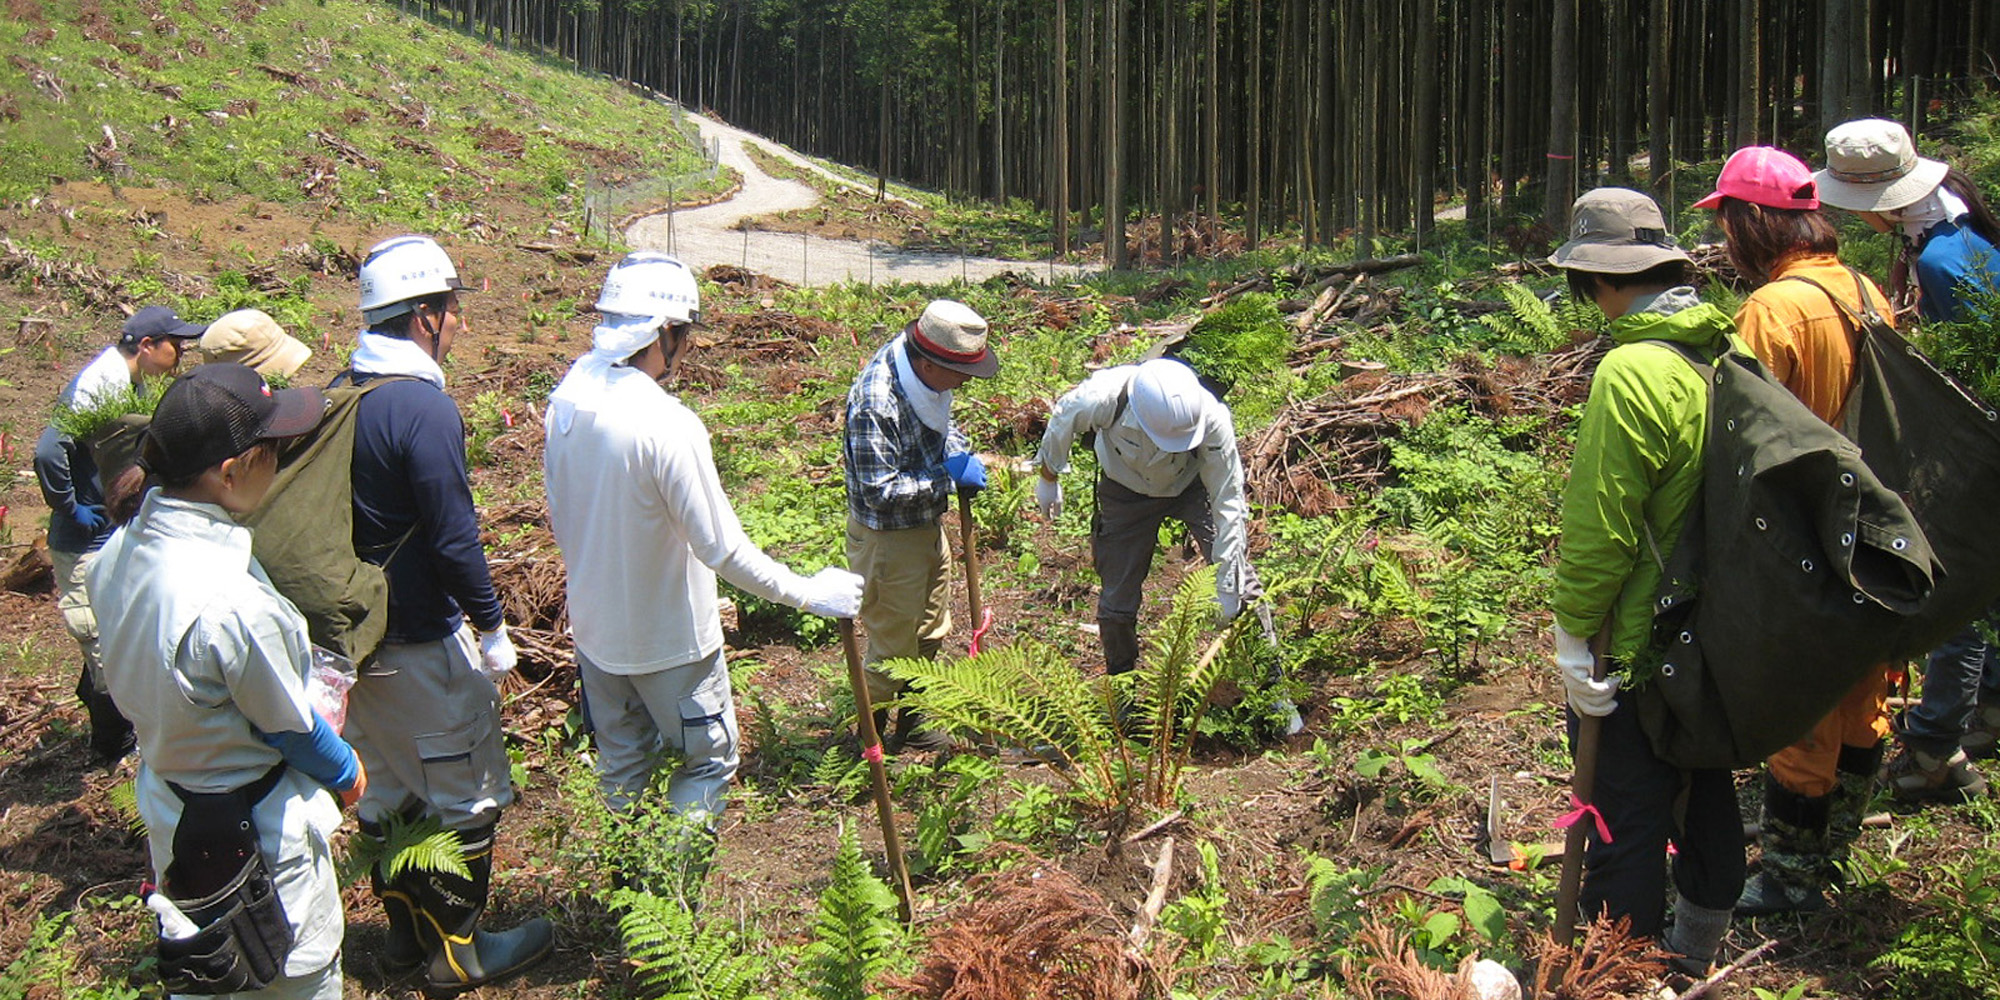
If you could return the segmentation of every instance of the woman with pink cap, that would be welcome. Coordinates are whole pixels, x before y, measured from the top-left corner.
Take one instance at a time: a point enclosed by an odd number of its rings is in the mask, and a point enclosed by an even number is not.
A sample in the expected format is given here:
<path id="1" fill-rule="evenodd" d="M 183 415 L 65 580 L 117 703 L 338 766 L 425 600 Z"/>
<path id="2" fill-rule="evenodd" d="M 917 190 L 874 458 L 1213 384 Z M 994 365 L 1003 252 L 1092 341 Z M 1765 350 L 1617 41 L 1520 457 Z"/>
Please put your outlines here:
<path id="1" fill-rule="evenodd" d="M 1807 165 L 1780 149 L 1757 146 L 1737 150 L 1723 166 L 1715 192 L 1695 204 L 1716 211 L 1731 261 L 1745 278 L 1759 284 L 1734 317 L 1741 336 L 1780 382 L 1828 424 L 1837 424 L 1854 380 L 1855 357 L 1848 313 L 1860 311 L 1863 301 L 1886 316 L 1890 304 L 1874 284 L 1837 260 L 1838 234 L 1821 212 L 1817 185 Z M 1735 906 L 1739 917 L 1823 909 L 1829 875 L 1857 835 L 1889 730 L 1886 700 L 1888 664 L 1882 664 L 1864 676 L 1806 738 L 1767 759 L 1759 867 Z"/>

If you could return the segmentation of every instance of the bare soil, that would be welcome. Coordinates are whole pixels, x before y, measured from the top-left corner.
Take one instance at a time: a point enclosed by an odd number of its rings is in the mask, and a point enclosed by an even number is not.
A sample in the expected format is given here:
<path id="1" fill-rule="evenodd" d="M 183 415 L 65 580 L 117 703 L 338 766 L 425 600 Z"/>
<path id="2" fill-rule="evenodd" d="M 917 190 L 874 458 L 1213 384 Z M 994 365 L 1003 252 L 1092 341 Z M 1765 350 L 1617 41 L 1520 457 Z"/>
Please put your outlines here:
<path id="1" fill-rule="evenodd" d="M 1192 840 L 1214 841 L 1231 899 L 1227 936 L 1240 945 L 1281 937 L 1305 948 L 1312 933 L 1304 878 L 1309 854 L 1385 870 L 1372 897 L 1385 915 L 1403 898 L 1435 910 L 1453 906 L 1427 888 L 1438 876 L 1464 875 L 1516 898 L 1552 890 L 1551 871 L 1510 870 L 1486 860 L 1485 791 L 1495 777 L 1508 807 L 1502 836 L 1525 843 L 1551 840 L 1568 778 L 1556 707 L 1562 699 L 1530 631 L 1522 645 L 1484 650 L 1449 699 L 1446 724 L 1387 727 L 1338 739 L 1328 736 L 1332 700 L 1363 693 L 1361 683 L 1330 670 L 1307 676 L 1306 733 L 1257 754 L 1204 744 L 1188 777 L 1183 817 L 1156 837 L 1114 850 L 1071 843 L 1049 859 L 1103 901 L 1113 925 L 1129 925 L 1148 889 L 1161 837 L 1176 837 L 1183 852 L 1172 872 L 1173 895 L 1200 885 Z M 145 871 L 144 847 L 111 805 L 106 790 L 128 778 L 131 762 L 109 771 L 89 764 L 83 715 L 71 694 L 76 660 L 47 590 L 0 595 L 0 957 L 21 954 L 37 916 L 81 912 L 70 950 L 83 980 L 128 971 L 148 949 L 145 913 L 78 905 L 132 895 Z M 10 237 L 40 236 L 91 249 L 99 266 L 115 272 L 137 253 L 158 254 L 157 268 L 202 282 L 221 270 L 268 265 L 279 281 L 305 277 L 323 310 L 316 356 L 298 380 L 320 384 L 340 366 L 333 347 L 352 338 L 352 275 L 322 272 L 270 250 L 321 238 L 356 252 L 386 234 L 255 202 L 192 203 L 171 192 L 70 185 L 8 220 Z M 529 782 L 501 837 L 494 919 L 501 924 L 548 912 L 560 927 L 556 957 L 518 982 L 486 993 L 531 999 L 624 994 L 628 978 L 612 921 L 590 895 L 587 875 L 558 868 L 551 845 L 568 824 L 542 737 L 574 704 L 575 681 L 554 641 L 531 660 L 507 712 L 510 743 L 528 753 Z M 1909 863 L 1888 879 L 1898 892 L 1844 895 L 1822 916 L 1737 927 L 1730 946 L 1741 951 L 1768 935 L 1783 939 L 1771 960 L 1710 995 L 1748 1000 L 1751 985 L 1780 990 L 1803 979 L 1816 983 L 1812 996 L 1886 996 L 1887 973 L 1867 965 L 1916 914 L 1912 899 L 1963 846 L 1991 839 L 1972 810 L 1934 809 L 1864 833 L 1862 847 Z M 725 820 L 710 912 L 743 916 L 776 942 L 804 941 L 841 824 L 880 847 L 870 806 L 809 793 L 778 795 L 761 746 L 745 750 L 744 791 Z M 580 345 L 521 334 L 534 329 L 529 313 L 592 288 L 606 262 L 569 243 L 538 253 L 499 239 L 453 245 L 474 287 L 474 330 L 456 347 L 453 391 L 463 407 L 480 391 L 560 375 Z M 0 486 L 8 512 L 0 545 L 30 545 L 46 517 L 30 471 L 31 444 L 60 385 L 114 335 L 123 315 L 72 290 L 18 275 L 0 284 L 0 311 L 51 319 L 53 331 L 30 340 L 0 328 L 0 453 L 11 473 Z M 838 648 L 807 649 L 736 632 L 731 645 L 762 664 L 749 685 L 768 703 L 797 706 L 823 700 Z M 988 643 L 1056 636 L 1093 659 L 1095 642 L 1062 619 L 1061 607 L 1087 607 L 1087 592 L 1043 585 L 988 587 L 998 624 Z M 756 275 L 712 310 L 742 329 L 708 361 L 738 360 L 773 392 L 796 391 L 803 359 L 770 356 L 750 333 L 788 320 L 761 314 Z M 416 996 L 415 983 L 385 978 L 370 960 L 383 935 L 380 912 L 363 889 L 349 890 L 348 998 Z M 1430 798 L 1411 794 L 1393 774 L 1365 780 L 1350 765 L 1361 748 L 1402 746 L 1421 744 L 1460 791 Z M 538 422 L 526 416 L 474 478 L 489 495 L 502 496 L 540 463 Z M 1368 635 L 1365 655 L 1436 681 L 1445 671 L 1407 626 L 1386 621 Z M 555 559 L 534 503 L 489 506 L 489 531 L 529 528 L 508 543 L 507 553 Z M 1219 963 L 1183 968 L 1176 986 L 1203 995 L 1247 995 L 1256 989 L 1256 969 Z M 927 935 L 947 926 L 964 895 L 958 883 L 925 886 L 916 921 Z M 1044 579 L 1071 580 L 1088 556 L 1041 534 Z M 1173 563 L 1148 592 L 1159 599 L 1186 564 Z M 1008 764 L 1008 777 L 1049 781 L 1042 768 Z M 753 700 L 739 693 L 744 732 L 757 733 Z M 545 631 L 560 636 L 544 602 L 528 601 Z M 518 221 L 522 207 L 498 204 L 491 217 Z M 1324 761 L 1306 753 L 1321 736 L 1331 745 Z M 1515 932 L 1526 941 L 1528 914 L 1514 913 Z M 828 745 L 844 737 L 830 727 L 813 735 Z M 699 410 L 705 391 L 697 384 L 684 393 Z M 29 995 L 58 996 L 53 982 Z"/>

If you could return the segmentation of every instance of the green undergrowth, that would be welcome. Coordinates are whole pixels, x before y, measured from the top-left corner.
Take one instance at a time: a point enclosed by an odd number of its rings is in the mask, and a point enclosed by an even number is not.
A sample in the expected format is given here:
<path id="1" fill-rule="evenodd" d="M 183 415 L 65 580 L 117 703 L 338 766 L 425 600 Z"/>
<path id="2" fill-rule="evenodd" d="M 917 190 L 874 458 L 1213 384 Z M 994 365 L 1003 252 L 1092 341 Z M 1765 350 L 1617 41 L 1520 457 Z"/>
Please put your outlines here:
<path id="1" fill-rule="evenodd" d="M 499 224 L 482 201 L 505 195 L 551 215 L 581 215 L 580 190 L 588 179 L 697 174 L 707 166 L 673 110 L 605 80 L 586 78 L 397 12 L 393 7 L 354 0 L 278 0 L 254 6 L 212 0 L 102 5 L 88 0 L 29 0 L 0 29 L 0 86 L 17 118 L 0 131 L 0 202 L 22 200 L 61 180 L 179 186 L 198 200 L 243 196 L 285 204 L 311 203 L 325 216 L 393 223 L 451 235 L 475 234 Z"/>

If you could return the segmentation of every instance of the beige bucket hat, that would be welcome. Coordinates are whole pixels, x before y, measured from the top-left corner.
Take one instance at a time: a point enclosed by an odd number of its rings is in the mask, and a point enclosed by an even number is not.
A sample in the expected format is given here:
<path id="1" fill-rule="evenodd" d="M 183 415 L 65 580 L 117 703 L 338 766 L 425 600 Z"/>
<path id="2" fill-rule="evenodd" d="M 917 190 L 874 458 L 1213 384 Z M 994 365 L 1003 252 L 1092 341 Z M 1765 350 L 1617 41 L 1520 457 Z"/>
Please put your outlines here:
<path id="1" fill-rule="evenodd" d="M 225 314 L 209 325 L 198 346 L 210 361 L 233 361 L 249 366 L 265 377 L 276 375 L 290 379 L 311 356 L 311 348 L 283 331 L 274 318 L 259 309 L 244 309 Z"/>
<path id="2" fill-rule="evenodd" d="M 1643 192 L 1607 186 L 1584 193 L 1573 205 L 1571 238 L 1550 256 L 1547 262 L 1558 267 L 1599 273 L 1620 274 L 1637 273 L 1669 261 L 1691 260 L 1668 231 L 1657 203 Z"/>
<path id="3" fill-rule="evenodd" d="M 1827 167 L 1815 173 L 1822 201 L 1835 207 L 1860 212 L 1879 212 L 1900 209 L 1925 198 L 1942 183 L 1949 169 L 1946 163 L 1918 156 L 1909 132 L 1900 123 L 1882 119 L 1861 119 L 1837 125 L 1826 134 Z"/>

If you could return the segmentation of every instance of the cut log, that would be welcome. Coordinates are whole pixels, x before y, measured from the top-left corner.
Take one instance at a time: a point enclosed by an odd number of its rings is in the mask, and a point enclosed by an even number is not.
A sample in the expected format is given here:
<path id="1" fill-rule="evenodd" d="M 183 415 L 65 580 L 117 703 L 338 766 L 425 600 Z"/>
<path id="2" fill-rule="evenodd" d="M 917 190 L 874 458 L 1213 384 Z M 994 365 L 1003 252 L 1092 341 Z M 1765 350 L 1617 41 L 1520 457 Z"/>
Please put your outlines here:
<path id="1" fill-rule="evenodd" d="M 32 542 L 20 547 L 20 551 L 7 562 L 7 568 L 0 575 L 0 589 L 23 593 L 39 592 L 53 587 L 53 564 L 47 549 L 45 536 L 39 536 Z"/>

